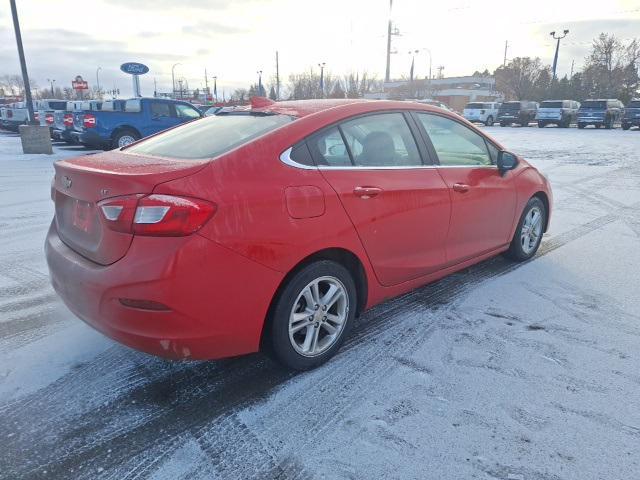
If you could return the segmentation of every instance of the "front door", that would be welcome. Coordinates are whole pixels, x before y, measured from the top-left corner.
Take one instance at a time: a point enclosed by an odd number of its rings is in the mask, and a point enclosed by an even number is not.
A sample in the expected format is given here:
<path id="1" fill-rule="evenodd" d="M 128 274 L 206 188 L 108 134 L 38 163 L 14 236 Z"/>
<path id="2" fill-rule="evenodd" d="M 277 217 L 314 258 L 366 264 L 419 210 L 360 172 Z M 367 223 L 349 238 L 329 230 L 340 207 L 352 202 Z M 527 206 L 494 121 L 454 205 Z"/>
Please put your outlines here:
<path id="1" fill-rule="evenodd" d="M 446 250 L 448 264 L 459 263 L 509 243 L 516 207 L 516 192 L 512 174 L 502 176 L 495 165 L 498 149 L 481 135 L 467 126 L 448 118 L 434 114 L 416 113 L 419 124 L 423 126 L 432 145 L 439 162 L 438 169 L 450 192 L 452 205 L 452 212 Z"/>
<path id="2" fill-rule="evenodd" d="M 380 283 L 387 286 L 401 283 L 435 271 L 443 267 L 446 261 L 445 246 L 450 214 L 450 199 L 447 187 L 435 168 L 426 166 L 404 114 L 394 112 L 357 117 L 309 138 L 308 145 L 322 174 L 337 193 L 361 240 Z"/>

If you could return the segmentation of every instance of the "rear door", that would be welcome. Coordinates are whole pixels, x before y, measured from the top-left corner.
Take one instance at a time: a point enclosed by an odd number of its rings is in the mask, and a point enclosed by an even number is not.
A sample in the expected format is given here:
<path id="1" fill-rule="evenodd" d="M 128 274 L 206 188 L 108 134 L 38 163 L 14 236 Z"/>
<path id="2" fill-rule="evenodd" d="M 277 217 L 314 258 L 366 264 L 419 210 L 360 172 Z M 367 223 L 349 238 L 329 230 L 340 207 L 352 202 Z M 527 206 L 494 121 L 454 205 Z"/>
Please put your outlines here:
<path id="1" fill-rule="evenodd" d="M 516 192 L 512 175 L 502 176 L 495 165 L 498 149 L 477 132 L 451 118 L 429 113 L 415 113 L 418 124 L 423 127 L 429 145 L 439 164 L 438 169 L 450 192 L 452 208 L 450 227 L 446 243 L 447 264 L 459 263 L 504 245 L 510 241 L 510 235 L 516 207 Z"/>
<path id="2" fill-rule="evenodd" d="M 450 201 L 447 187 L 430 161 L 424 146 L 416 142 L 411 116 L 400 112 L 388 112 L 357 117 L 325 130 L 309 139 L 307 143 L 314 159 L 324 177 L 337 193 L 361 240 L 380 283 L 384 285 L 395 285 L 441 269 L 445 262 L 445 242 L 449 223 Z"/>

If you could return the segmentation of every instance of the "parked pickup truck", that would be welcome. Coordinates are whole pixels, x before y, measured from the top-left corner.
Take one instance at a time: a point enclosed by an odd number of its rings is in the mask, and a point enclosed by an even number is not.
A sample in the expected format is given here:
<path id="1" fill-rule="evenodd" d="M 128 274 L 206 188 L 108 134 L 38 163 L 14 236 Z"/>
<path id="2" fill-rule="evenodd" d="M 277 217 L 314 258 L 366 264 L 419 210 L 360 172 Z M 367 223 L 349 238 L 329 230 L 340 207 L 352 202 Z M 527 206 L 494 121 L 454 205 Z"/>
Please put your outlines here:
<path id="1" fill-rule="evenodd" d="M 52 131 L 54 124 L 54 112 L 58 110 L 65 110 L 67 102 L 65 100 L 53 99 L 43 99 L 41 100 L 36 100 L 34 106 L 34 113 L 36 121 L 42 126 L 48 126 Z"/>
<path id="2" fill-rule="evenodd" d="M 54 121 L 51 135 L 52 139 L 57 140 L 64 141 L 68 143 L 75 143 L 72 137 L 72 134 L 74 130 L 74 113 L 82 112 L 86 110 L 99 110 L 102 103 L 102 101 L 94 100 L 87 100 L 79 101 L 67 101 L 65 110 L 58 110 L 54 111 Z"/>
<path id="3" fill-rule="evenodd" d="M 589 125 L 594 125 L 597 129 L 603 126 L 608 129 L 615 128 L 615 124 L 621 121 L 624 113 L 624 105 L 620 100 L 614 99 L 590 99 L 581 103 L 580 109 L 578 110 L 577 117 L 578 128 L 582 129 Z"/>
<path id="4" fill-rule="evenodd" d="M 629 130 L 633 126 L 640 127 L 640 99 L 634 99 L 629 102 L 625 108 L 624 115 L 622 121 L 622 128 L 625 130 Z"/>
<path id="5" fill-rule="evenodd" d="M 87 146 L 97 147 L 106 149 L 123 147 L 137 140 L 188 121 L 203 117 L 200 111 L 187 102 L 155 98 L 136 98 L 117 103 L 105 102 L 100 111 L 82 112 L 81 122 L 75 123 L 81 118 L 74 116 L 74 130 L 72 136 L 77 142 Z"/>
<path id="6" fill-rule="evenodd" d="M 2 112 L 2 127 L 8 130 L 16 132 L 19 130 L 19 125 L 28 124 L 28 111 L 26 102 L 17 102 L 12 104 L 6 105 Z"/>

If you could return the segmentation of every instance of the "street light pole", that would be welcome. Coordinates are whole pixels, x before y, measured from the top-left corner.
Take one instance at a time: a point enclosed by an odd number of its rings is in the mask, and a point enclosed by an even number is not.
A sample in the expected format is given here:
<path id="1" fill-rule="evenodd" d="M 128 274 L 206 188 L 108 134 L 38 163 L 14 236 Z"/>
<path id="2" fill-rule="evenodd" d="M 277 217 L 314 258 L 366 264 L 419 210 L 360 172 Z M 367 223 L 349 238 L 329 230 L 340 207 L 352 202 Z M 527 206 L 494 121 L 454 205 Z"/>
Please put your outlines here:
<path id="1" fill-rule="evenodd" d="M 257 71 L 258 77 L 258 96 L 263 96 L 262 91 L 263 91 L 261 78 L 262 76 L 262 70 L 258 70 L 260 71 Z"/>
<path id="2" fill-rule="evenodd" d="M 181 65 L 181 63 L 174 63 L 172 67 L 172 88 L 173 98 L 175 99 L 176 90 L 175 79 L 175 67 L 179 65 Z"/>
<path id="3" fill-rule="evenodd" d="M 320 82 L 321 98 L 324 98 L 324 69 L 327 63 L 323 62 L 318 64 L 320 68 Z"/>
<path id="4" fill-rule="evenodd" d="M 553 66 L 552 70 L 553 70 L 552 82 L 556 80 L 556 73 L 557 63 L 559 51 L 560 40 L 566 37 L 570 30 L 566 29 L 565 28 L 562 35 L 560 35 L 556 36 L 556 32 L 554 31 L 550 32 L 550 34 L 553 38 L 557 40 L 557 43 L 554 57 Z"/>
<path id="5" fill-rule="evenodd" d="M 55 94 L 54 93 L 54 84 L 56 80 L 54 79 L 47 79 L 47 82 L 50 83 L 51 93 L 52 98 L 53 98 Z"/>
<path id="6" fill-rule="evenodd" d="M 27 103 L 27 108 L 29 116 L 29 124 L 36 125 L 31 93 L 30 85 L 27 70 L 20 28 L 15 0 L 10 0 L 10 4 L 16 39 L 19 58 L 23 80 L 25 95 L 25 99 Z"/>
<path id="7" fill-rule="evenodd" d="M 100 88 L 99 73 L 102 69 L 103 68 L 99 66 L 96 71 L 96 83 L 98 95 L 100 95 L 101 90 Z"/>
<path id="8" fill-rule="evenodd" d="M 217 94 L 217 76 L 213 76 L 212 78 L 214 82 L 213 92 L 214 94 L 215 103 L 219 102 L 218 101 Z"/>

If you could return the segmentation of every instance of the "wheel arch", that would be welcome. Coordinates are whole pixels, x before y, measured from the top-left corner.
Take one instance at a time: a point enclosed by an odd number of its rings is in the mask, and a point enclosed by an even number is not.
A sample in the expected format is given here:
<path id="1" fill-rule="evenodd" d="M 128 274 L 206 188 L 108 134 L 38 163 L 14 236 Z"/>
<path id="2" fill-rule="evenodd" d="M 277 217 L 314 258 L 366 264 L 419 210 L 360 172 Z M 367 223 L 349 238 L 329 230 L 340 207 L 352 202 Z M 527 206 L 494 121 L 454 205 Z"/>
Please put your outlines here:
<path id="1" fill-rule="evenodd" d="M 359 257 L 348 249 L 337 247 L 323 249 L 309 255 L 297 263 L 283 278 L 275 292 L 269 306 L 262 330 L 260 344 L 261 350 L 268 346 L 269 342 L 265 342 L 266 334 L 270 329 L 272 318 L 272 314 L 276 301 L 285 285 L 288 283 L 292 276 L 306 266 L 316 261 L 323 260 L 331 260 L 343 266 L 352 274 L 356 289 L 357 297 L 356 316 L 362 312 L 367 304 L 368 294 L 369 289 L 367 275 L 363 264 Z"/>
<path id="2" fill-rule="evenodd" d="M 531 198 L 538 198 L 543 202 L 545 209 L 546 213 L 545 218 L 545 223 L 543 232 L 547 233 L 546 232 L 549 224 L 550 210 L 550 206 L 549 199 L 546 193 L 542 191 L 539 191 L 534 194 Z"/>
<path id="3" fill-rule="evenodd" d="M 132 126 L 128 125 L 124 124 L 126 125 L 120 125 L 118 126 L 112 131 L 111 136 L 112 141 L 120 132 L 125 131 L 131 131 L 136 134 L 137 134 L 139 138 L 142 138 L 142 136 L 138 129 Z"/>

